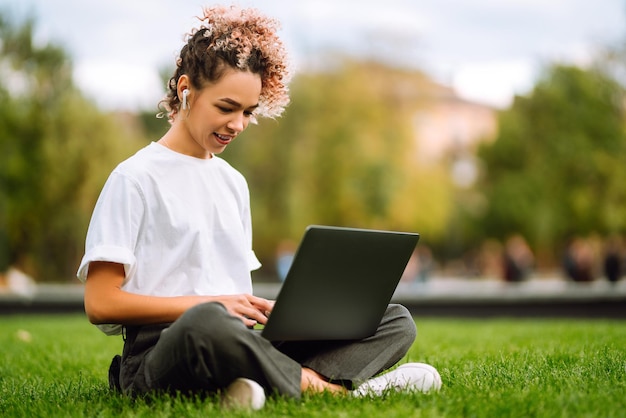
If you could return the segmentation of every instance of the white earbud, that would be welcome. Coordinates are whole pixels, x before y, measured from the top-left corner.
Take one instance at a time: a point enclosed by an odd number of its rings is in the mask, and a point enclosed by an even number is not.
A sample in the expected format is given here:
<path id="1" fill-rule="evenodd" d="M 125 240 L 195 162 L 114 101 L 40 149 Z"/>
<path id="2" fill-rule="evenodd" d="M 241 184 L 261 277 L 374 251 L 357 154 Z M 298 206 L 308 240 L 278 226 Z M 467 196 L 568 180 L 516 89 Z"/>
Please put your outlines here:
<path id="1" fill-rule="evenodd" d="M 188 108 L 187 101 L 187 97 L 189 93 L 189 91 L 188 89 L 184 89 L 182 92 L 183 99 L 182 100 L 182 110 L 186 110 Z"/>

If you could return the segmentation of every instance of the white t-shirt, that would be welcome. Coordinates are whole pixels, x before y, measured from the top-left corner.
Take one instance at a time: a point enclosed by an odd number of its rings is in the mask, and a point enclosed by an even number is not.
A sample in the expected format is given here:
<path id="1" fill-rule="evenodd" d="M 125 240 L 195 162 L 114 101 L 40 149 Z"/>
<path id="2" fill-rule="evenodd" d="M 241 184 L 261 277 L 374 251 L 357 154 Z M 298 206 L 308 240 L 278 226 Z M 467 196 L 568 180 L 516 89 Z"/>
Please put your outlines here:
<path id="1" fill-rule="evenodd" d="M 118 166 L 109 177 L 96 204 L 87 235 L 86 250 L 77 274 L 79 280 L 86 281 L 90 261 L 105 261 L 123 264 L 126 276 L 121 288 L 127 292 L 156 296 L 215 295 L 252 293 L 251 270 L 261 267 L 252 249 L 252 235 L 248 185 L 243 176 L 221 158 L 200 159 L 177 153 L 157 143 L 152 143 Z M 121 333 L 121 325 L 100 325 L 100 330 L 111 335 Z"/>

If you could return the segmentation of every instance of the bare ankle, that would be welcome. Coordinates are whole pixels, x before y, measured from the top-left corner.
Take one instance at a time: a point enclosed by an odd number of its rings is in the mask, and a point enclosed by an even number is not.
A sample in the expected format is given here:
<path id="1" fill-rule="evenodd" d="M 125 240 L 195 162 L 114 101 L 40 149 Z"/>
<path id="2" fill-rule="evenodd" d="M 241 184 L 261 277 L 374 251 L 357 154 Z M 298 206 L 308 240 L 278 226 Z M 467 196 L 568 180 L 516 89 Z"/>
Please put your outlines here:
<path id="1" fill-rule="evenodd" d="M 345 393 L 346 389 L 342 386 L 328 382 L 323 376 L 311 369 L 307 368 L 302 368 L 301 381 L 301 392 L 322 392 L 327 391 L 333 393 Z"/>

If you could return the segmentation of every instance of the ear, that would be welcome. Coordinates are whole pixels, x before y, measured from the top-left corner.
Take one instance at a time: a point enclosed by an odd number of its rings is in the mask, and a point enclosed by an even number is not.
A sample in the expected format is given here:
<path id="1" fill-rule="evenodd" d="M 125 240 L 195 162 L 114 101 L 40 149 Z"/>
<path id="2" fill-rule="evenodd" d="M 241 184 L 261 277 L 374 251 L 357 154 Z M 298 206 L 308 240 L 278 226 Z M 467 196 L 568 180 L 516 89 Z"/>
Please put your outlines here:
<path id="1" fill-rule="evenodd" d="M 191 93 L 191 84 L 189 78 L 186 74 L 184 74 L 179 77 L 177 84 L 177 94 L 180 102 L 182 103 L 183 96 L 182 92 L 186 89 L 188 89 Z M 189 94 L 187 98 L 189 101 Z"/>

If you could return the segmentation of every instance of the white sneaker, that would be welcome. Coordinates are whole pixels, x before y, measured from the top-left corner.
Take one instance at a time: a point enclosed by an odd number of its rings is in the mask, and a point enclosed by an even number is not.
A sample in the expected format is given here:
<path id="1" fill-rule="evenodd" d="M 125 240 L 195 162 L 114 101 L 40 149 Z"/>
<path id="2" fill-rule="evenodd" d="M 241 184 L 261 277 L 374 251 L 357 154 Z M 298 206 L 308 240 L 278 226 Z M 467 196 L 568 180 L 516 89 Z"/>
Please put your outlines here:
<path id="1" fill-rule="evenodd" d="M 227 388 L 222 395 L 221 402 L 222 407 L 228 409 L 247 409 L 258 410 L 263 407 L 266 399 L 264 389 L 256 382 L 252 380 L 244 378 L 236 378 Z"/>
<path id="2" fill-rule="evenodd" d="M 406 363 L 391 371 L 377 377 L 370 379 L 351 392 L 356 397 L 369 396 L 381 396 L 387 392 L 392 390 L 397 391 L 414 392 L 412 391 L 428 392 L 432 390 L 439 390 L 442 384 L 441 377 L 435 368 L 427 364 L 421 363 Z"/>

